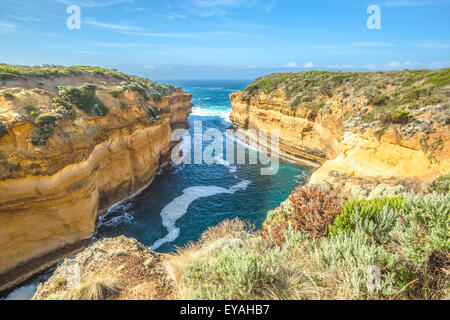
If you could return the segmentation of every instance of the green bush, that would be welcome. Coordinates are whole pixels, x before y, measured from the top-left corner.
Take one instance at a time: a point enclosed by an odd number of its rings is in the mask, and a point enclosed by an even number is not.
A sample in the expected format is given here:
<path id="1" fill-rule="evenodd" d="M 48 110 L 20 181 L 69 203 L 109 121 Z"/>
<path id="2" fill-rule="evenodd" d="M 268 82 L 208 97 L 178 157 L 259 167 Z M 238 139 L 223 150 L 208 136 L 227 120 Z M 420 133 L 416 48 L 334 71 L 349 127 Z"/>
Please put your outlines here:
<path id="1" fill-rule="evenodd" d="M 247 247 L 235 247 L 228 248 L 221 246 L 217 251 L 212 253 L 212 258 L 205 260 L 200 259 L 187 266 L 184 273 L 183 282 L 186 287 L 196 289 L 193 291 L 184 293 L 183 298 L 188 299 L 230 300 L 235 299 L 252 299 L 256 298 L 263 288 L 267 285 L 273 282 L 278 269 L 277 264 L 280 254 L 280 250 L 267 250 L 263 252 Z"/>
<path id="2" fill-rule="evenodd" d="M 54 114 L 50 113 L 46 114 L 44 114 L 37 117 L 35 121 L 35 122 L 37 125 L 42 127 L 43 126 L 55 125 L 57 118 Z"/>
<path id="3" fill-rule="evenodd" d="M 69 104 L 57 98 L 53 98 L 53 102 L 57 112 L 64 112 L 68 114 L 69 116 L 73 116 L 76 114 L 76 110 Z"/>
<path id="4" fill-rule="evenodd" d="M 373 219 L 385 206 L 396 211 L 400 210 L 402 203 L 402 197 L 396 197 L 392 198 L 384 198 L 369 200 L 358 200 L 348 201 L 344 203 L 343 208 L 342 214 L 337 217 L 333 225 L 330 226 L 329 231 L 329 236 L 333 237 L 341 232 L 352 231 L 355 227 L 355 223 L 352 219 L 353 215 L 358 215 L 363 218 L 369 217 L 367 218 Z"/>
<path id="5" fill-rule="evenodd" d="M 430 93 L 429 89 L 425 88 L 414 88 L 404 97 L 412 99 L 417 99 L 424 96 L 428 96 Z"/>
<path id="6" fill-rule="evenodd" d="M 54 129 L 50 127 L 45 127 L 41 128 L 38 134 L 39 135 L 33 136 L 31 137 L 31 141 L 33 145 L 40 146 L 42 146 L 46 144 L 46 140 L 53 135 L 54 131 Z"/>
<path id="7" fill-rule="evenodd" d="M 291 108 L 295 108 L 299 106 L 300 105 L 301 105 L 303 97 L 300 95 L 301 96 L 297 96 L 290 105 Z"/>
<path id="8" fill-rule="evenodd" d="M 111 92 L 110 92 L 113 97 L 115 98 L 119 98 L 120 96 L 123 92 L 123 88 L 118 89 L 111 90 Z"/>
<path id="9" fill-rule="evenodd" d="M 395 119 L 397 123 L 407 123 L 412 117 L 412 116 L 411 112 L 407 109 L 397 109 L 395 112 Z"/>
<path id="10" fill-rule="evenodd" d="M 386 105 L 390 98 L 389 96 L 385 94 L 381 94 L 374 98 L 373 103 L 378 106 L 382 105 Z"/>
<path id="11" fill-rule="evenodd" d="M 434 72 L 425 80 L 425 84 L 431 84 L 435 86 L 444 86 L 450 84 L 450 68 L 445 68 L 447 69 L 442 69 Z"/>
<path id="12" fill-rule="evenodd" d="M 400 223 L 394 228 L 393 235 L 398 241 L 400 245 L 399 251 L 418 267 L 422 267 L 426 266 L 432 253 L 441 250 L 450 251 L 450 222 L 449 218 L 450 208 L 450 193 L 444 194 L 432 193 L 422 197 L 415 195 L 408 195 L 403 199 L 402 209 L 400 213 L 402 218 Z"/>
<path id="13" fill-rule="evenodd" d="M 409 78 L 402 83 L 402 87 L 408 87 L 412 85 L 421 79 L 418 77 L 412 77 L 410 78 Z"/>
<path id="14" fill-rule="evenodd" d="M 436 179 L 428 185 L 427 190 L 425 190 L 429 193 L 437 192 L 438 193 L 449 193 L 450 191 L 450 173 L 447 174 L 442 176 Z"/>
<path id="15" fill-rule="evenodd" d="M 0 139 L 9 134 L 9 133 L 6 128 L 7 128 L 7 122 L 5 121 L 1 121 L 0 119 Z"/>
<path id="16" fill-rule="evenodd" d="M 98 97 L 96 97 L 95 92 L 96 86 L 91 84 L 85 84 L 79 87 L 66 87 L 58 86 L 58 93 L 62 99 L 71 103 L 80 109 L 89 114 L 93 111 L 99 115 L 104 116 L 108 113 L 108 109 Z"/>
<path id="17" fill-rule="evenodd" d="M 108 114 L 109 110 L 104 104 L 100 102 L 93 105 L 93 108 L 96 113 L 101 116 L 106 116 Z"/>
<path id="18" fill-rule="evenodd" d="M 381 298 L 391 296 L 395 291 L 395 275 L 387 270 L 394 268 L 396 260 L 396 256 L 388 252 L 381 246 L 370 242 L 362 231 L 357 229 L 354 233 L 338 233 L 332 240 L 322 239 L 314 248 L 313 253 L 319 268 L 325 269 L 324 271 L 342 283 L 342 290 L 347 293 L 349 299 L 360 299 Z M 380 282 L 374 290 L 369 289 L 368 283 L 374 278 L 375 268 L 379 268 L 380 272 Z"/>
<path id="19" fill-rule="evenodd" d="M 148 107 L 147 105 L 147 110 L 149 118 L 151 122 L 154 122 L 161 119 L 161 113 L 159 107 L 156 105 L 149 105 Z"/>
<path id="20" fill-rule="evenodd" d="M 34 117 L 38 115 L 38 109 L 37 107 L 32 105 L 30 105 L 23 107 L 26 109 L 30 115 Z"/>
<path id="21" fill-rule="evenodd" d="M 12 94 L 8 92 L 4 91 L 3 90 L 0 94 L 8 100 L 14 100 L 15 98 L 16 97 Z"/>

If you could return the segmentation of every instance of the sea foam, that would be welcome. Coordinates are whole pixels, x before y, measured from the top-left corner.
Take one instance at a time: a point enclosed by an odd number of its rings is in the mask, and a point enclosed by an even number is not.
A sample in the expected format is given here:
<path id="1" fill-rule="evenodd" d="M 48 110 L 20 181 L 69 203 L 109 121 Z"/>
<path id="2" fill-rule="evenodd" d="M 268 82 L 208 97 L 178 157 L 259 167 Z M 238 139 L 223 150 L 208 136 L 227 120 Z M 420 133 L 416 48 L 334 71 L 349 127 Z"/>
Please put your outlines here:
<path id="1" fill-rule="evenodd" d="M 167 229 L 168 233 L 165 237 L 158 240 L 151 246 L 154 251 L 164 244 L 175 241 L 179 236 L 180 232 L 180 228 L 176 227 L 176 221 L 185 215 L 191 203 L 199 199 L 213 196 L 219 194 L 232 194 L 239 190 L 245 190 L 250 183 L 248 180 L 244 180 L 228 189 L 215 186 L 198 186 L 186 188 L 183 192 L 183 195 L 176 198 L 161 211 L 162 224 Z"/>
<path id="2" fill-rule="evenodd" d="M 209 108 L 197 106 L 196 106 L 192 108 L 192 113 L 190 114 L 194 116 L 209 117 L 218 117 L 222 118 L 225 122 L 230 123 L 231 123 L 230 117 L 231 113 L 231 109 L 229 108 L 225 109 L 221 108 L 222 109 L 213 108 Z"/>

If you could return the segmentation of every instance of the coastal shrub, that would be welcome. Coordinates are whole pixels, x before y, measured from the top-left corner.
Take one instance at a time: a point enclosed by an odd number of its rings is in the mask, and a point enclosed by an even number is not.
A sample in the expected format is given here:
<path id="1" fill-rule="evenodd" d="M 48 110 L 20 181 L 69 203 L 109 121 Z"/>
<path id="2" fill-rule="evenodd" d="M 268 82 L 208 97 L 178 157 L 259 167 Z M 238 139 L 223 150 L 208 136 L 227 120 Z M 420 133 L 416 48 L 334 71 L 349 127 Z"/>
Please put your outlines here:
<path id="1" fill-rule="evenodd" d="M 390 245 L 402 259 L 401 264 L 407 268 L 411 280 L 406 292 L 410 296 L 415 299 L 440 299 L 448 297 L 448 271 L 450 267 L 449 255 L 450 245 L 449 219 L 450 205 L 450 194 L 431 193 L 422 197 L 412 194 L 405 196 L 400 216 L 396 225 L 391 233 L 392 241 Z"/>
<path id="2" fill-rule="evenodd" d="M 66 113 L 70 116 L 74 116 L 76 114 L 76 110 L 69 104 L 65 102 L 58 98 L 53 98 L 53 103 L 57 112 L 61 112 Z"/>
<path id="3" fill-rule="evenodd" d="M 277 264 L 280 250 L 261 252 L 247 248 L 238 248 L 229 249 L 220 249 L 214 253 L 211 259 L 205 260 L 199 259 L 187 267 L 184 274 L 183 285 L 189 288 L 195 288 L 195 290 L 183 293 L 183 298 L 190 299 L 226 300 L 247 299 L 253 299 L 257 297 L 266 286 L 273 282 L 277 271 Z"/>
<path id="4" fill-rule="evenodd" d="M 49 113 L 38 116 L 35 121 L 35 123 L 39 126 L 44 126 L 55 125 L 57 118 L 54 114 L 50 113 Z"/>
<path id="5" fill-rule="evenodd" d="M 303 97 L 302 96 L 298 96 L 291 102 L 290 106 L 291 108 L 295 108 L 299 106 L 299 104 L 300 106 L 303 100 Z"/>
<path id="6" fill-rule="evenodd" d="M 448 217 L 450 209 L 450 195 L 433 193 L 424 197 L 408 194 L 401 198 L 376 199 L 352 203 L 355 208 L 350 218 L 352 232 L 339 232 L 328 238 L 313 239 L 307 234 L 296 230 L 290 225 L 283 231 L 284 241 L 277 243 L 259 234 L 250 234 L 238 220 L 208 230 L 198 243 L 190 245 L 172 258 L 180 264 L 180 274 L 176 279 L 179 289 L 179 298 L 184 299 L 393 299 L 440 299 L 448 297 L 448 276 L 444 275 L 450 266 L 448 259 L 449 242 Z"/>
<path id="7" fill-rule="evenodd" d="M 120 96 L 123 92 L 123 88 L 118 88 L 120 89 L 114 89 L 110 91 L 112 92 L 110 92 L 113 97 L 116 98 L 120 97 Z"/>
<path id="8" fill-rule="evenodd" d="M 335 83 L 337 87 L 338 86 L 341 86 L 343 82 L 351 77 L 350 75 L 341 74 L 337 74 L 331 78 L 331 81 Z"/>
<path id="9" fill-rule="evenodd" d="M 328 236 L 329 226 L 333 223 L 337 216 L 341 213 L 342 209 L 340 202 L 336 194 L 325 191 L 322 187 L 315 185 L 312 186 L 300 186 L 293 192 L 289 198 L 293 208 L 293 213 L 288 216 L 286 220 L 270 229 L 265 231 L 261 236 L 272 240 L 279 244 L 285 241 L 285 233 L 291 226 L 294 231 L 299 231 L 315 239 Z"/>
<path id="10" fill-rule="evenodd" d="M 340 283 L 347 299 L 366 299 L 387 297 L 391 295 L 395 292 L 395 274 L 388 272 L 381 274 L 385 269 L 393 267 L 395 263 L 395 255 L 388 253 L 383 247 L 369 241 L 361 230 L 358 230 L 353 233 L 340 233 L 331 240 L 323 239 L 317 244 L 313 250 L 313 254 L 317 263 L 317 267 L 330 274 Z M 379 282 L 373 291 L 367 284 L 374 280 L 377 269 L 380 274 Z"/>
<path id="11" fill-rule="evenodd" d="M 7 130 L 7 122 L 5 121 L 0 120 L 0 139 L 9 134 L 9 132 Z"/>
<path id="12" fill-rule="evenodd" d="M 421 79 L 420 78 L 419 76 L 414 76 L 412 77 L 411 77 L 404 81 L 401 86 L 404 87 L 408 87 L 412 85 Z"/>
<path id="13" fill-rule="evenodd" d="M 429 193 L 437 192 L 438 193 L 449 193 L 450 191 L 450 173 L 447 174 L 442 176 L 436 179 L 430 183 L 427 187 L 426 192 Z"/>
<path id="14" fill-rule="evenodd" d="M 406 124 L 412 120 L 413 116 L 409 110 L 405 108 L 400 108 L 402 109 L 398 109 L 393 112 L 386 113 L 381 115 L 380 118 L 381 121 L 386 124 L 392 123 L 397 124 Z"/>
<path id="15" fill-rule="evenodd" d="M 53 135 L 54 131 L 55 130 L 51 127 L 42 127 L 39 132 L 38 135 L 32 136 L 31 139 L 32 144 L 38 146 L 42 146 L 46 144 L 46 140 Z"/>
<path id="16" fill-rule="evenodd" d="M 342 213 L 336 218 L 334 222 L 329 228 L 329 236 L 332 237 L 337 236 L 340 232 L 353 231 L 355 228 L 355 223 L 353 219 L 353 216 L 357 215 L 363 218 L 373 219 L 376 215 L 382 211 L 385 206 L 389 209 L 396 211 L 400 210 L 402 205 L 402 197 L 395 197 L 393 198 L 381 198 L 370 200 L 364 200 L 366 199 L 349 201 L 344 203 Z"/>
<path id="17" fill-rule="evenodd" d="M 14 100 L 15 98 L 16 97 L 12 94 L 8 92 L 4 91 L 3 90 L 0 94 L 5 98 L 8 100 Z"/>
<path id="18" fill-rule="evenodd" d="M 154 101 L 161 101 L 162 97 L 161 93 L 157 92 L 151 91 L 151 93 L 150 93 Z"/>
<path id="19" fill-rule="evenodd" d="M 351 220 L 352 224 L 356 230 L 360 230 L 372 239 L 379 243 L 383 244 L 389 242 L 390 238 L 390 233 L 393 229 L 396 224 L 398 218 L 398 214 L 388 206 L 384 206 L 379 212 L 372 216 L 368 215 L 362 215 L 358 212 L 357 212 L 351 216 Z"/>
<path id="20" fill-rule="evenodd" d="M 394 229 L 393 234 L 398 240 L 400 245 L 399 251 L 417 266 L 422 267 L 427 264 L 432 253 L 441 250 L 450 251 L 450 225 L 449 221 L 450 207 L 450 193 L 445 194 L 431 193 L 422 197 L 411 194 L 406 196 L 403 201 L 401 213 L 402 217 L 402 221 Z"/>
<path id="21" fill-rule="evenodd" d="M 405 123 L 409 122 L 412 117 L 412 116 L 411 112 L 407 109 L 397 109 L 395 112 L 395 116 L 393 120 L 394 123 Z"/>
<path id="22" fill-rule="evenodd" d="M 161 119 L 161 113 L 159 107 L 156 105 L 151 105 L 147 106 L 147 111 L 149 118 L 151 122 L 154 122 Z"/>
<path id="23" fill-rule="evenodd" d="M 38 108 L 36 106 L 30 105 L 28 105 L 23 108 L 28 111 L 29 114 L 33 116 L 37 114 Z"/>
<path id="24" fill-rule="evenodd" d="M 104 116 L 108 113 L 108 109 L 103 103 L 95 94 L 96 86 L 88 83 L 78 87 L 66 87 L 58 86 L 58 93 L 62 99 L 69 102 L 90 115 L 94 110 L 99 116 Z"/>
<path id="25" fill-rule="evenodd" d="M 373 99 L 373 103 L 378 106 L 382 105 L 386 105 L 390 98 L 389 96 L 385 94 L 382 94 L 377 96 Z"/>
<path id="26" fill-rule="evenodd" d="M 436 71 L 432 72 L 430 76 L 426 79 L 424 83 L 427 84 L 431 84 L 435 86 L 444 86 L 450 84 L 450 68 L 446 68 Z"/>
<path id="27" fill-rule="evenodd" d="M 132 82 L 126 83 L 123 84 L 126 89 L 128 90 L 135 91 L 139 93 L 147 100 L 149 99 L 149 95 L 148 97 L 149 92 L 148 87 L 144 84 L 139 82 L 133 81 Z"/>

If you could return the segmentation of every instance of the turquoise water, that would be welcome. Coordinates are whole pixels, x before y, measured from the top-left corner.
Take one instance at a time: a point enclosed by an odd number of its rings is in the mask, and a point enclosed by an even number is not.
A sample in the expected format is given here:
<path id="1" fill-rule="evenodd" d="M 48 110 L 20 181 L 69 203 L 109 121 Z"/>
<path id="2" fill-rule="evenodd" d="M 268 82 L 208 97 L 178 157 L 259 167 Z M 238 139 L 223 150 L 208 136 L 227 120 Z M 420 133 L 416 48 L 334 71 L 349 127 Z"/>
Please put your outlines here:
<path id="1" fill-rule="evenodd" d="M 106 237 L 113 237 L 122 235 L 135 238 L 142 243 L 161 252 L 170 252 L 192 241 L 196 241 L 207 228 L 218 224 L 223 220 L 237 218 L 248 221 L 259 228 L 265 219 L 267 211 L 275 208 L 286 199 L 295 187 L 306 179 L 311 169 L 287 162 L 281 162 L 278 174 L 271 176 L 261 176 L 261 165 L 238 165 L 222 162 L 222 164 L 182 165 L 171 167 L 158 174 L 151 186 L 144 191 L 112 209 L 99 221 L 93 241 Z M 169 83 L 182 87 L 185 91 L 193 94 L 193 114 L 189 117 L 190 131 L 192 135 L 194 121 L 202 121 L 203 132 L 212 127 L 223 132 L 230 126 L 229 117 L 231 110 L 229 94 L 245 88 L 249 83 L 245 81 L 205 81 L 169 81 Z M 47 273 L 33 279 L 13 293 L 10 297 L 31 298 L 38 282 L 43 281 L 51 272 Z M 205 147 L 211 142 L 203 142 Z"/>

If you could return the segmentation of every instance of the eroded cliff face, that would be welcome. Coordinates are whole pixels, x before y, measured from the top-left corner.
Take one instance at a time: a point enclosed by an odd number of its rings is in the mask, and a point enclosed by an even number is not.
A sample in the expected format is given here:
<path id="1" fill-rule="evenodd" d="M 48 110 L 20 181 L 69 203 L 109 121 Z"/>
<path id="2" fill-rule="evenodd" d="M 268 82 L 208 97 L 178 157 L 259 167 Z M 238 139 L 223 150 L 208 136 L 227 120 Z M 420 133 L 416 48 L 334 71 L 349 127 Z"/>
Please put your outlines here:
<path id="1" fill-rule="evenodd" d="M 8 95 L 0 96 L 0 119 L 6 132 L 0 139 L 0 247 L 0 291 L 12 287 L 38 271 L 42 270 L 83 247 L 93 235 L 96 219 L 112 205 L 143 189 L 151 183 L 157 171 L 168 163 L 172 130 L 185 125 L 191 109 L 191 95 L 175 88 L 168 94 L 155 98 L 133 89 L 123 88 L 115 81 L 84 76 L 74 78 L 70 81 L 66 78 L 52 80 L 54 84 L 76 86 L 88 80 L 95 85 L 94 94 L 109 111 L 103 116 L 74 108 L 76 113 L 55 109 L 55 99 L 59 99 L 55 86 L 44 84 L 38 89 L 32 89 L 28 83 L 21 83 L 22 87 L 7 88 Z M 39 115 L 55 115 L 57 120 L 49 125 L 42 125 Z M 155 117 L 149 110 L 149 104 L 152 110 L 157 109 L 160 115 Z M 70 111 L 70 103 L 56 102 L 66 107 Z M 43 130 L 50 130 L 50 137 L 43 136 Z M 36 136 L 45 138 L 43 143 L 37 140 Z"/>
<path id="2" fill-rule="evenodd" d="M 286 98 L 283 90 L 278 90 L 272 94 L 267 94 L 263 93 L 256 97 L 249 99 L 243 96 L 243 92 L 234 93 L 230 96 L 233 109 L 230 118 L 235 125 L 240 128 L 254 131 L 265 130 L 270 133 L 276 129 L 279 133 L 280 150 L 283 156 L 299 161 L 306 158 L 322 164 L 326 159 L 335 157 L 341 152 L 342 148 L 339 139 L 343 133 L 342 127 L 336 125 L 336 119 L 329 119 L 325 124 L 315 121 L 309 117 L 310 110 L 306 107 L 293 109 L 287 107 L 289 103 Z"/>
<path id="3" fill-rule="evenodd" d="M 408 124 L 386 125 L 376 121 L 361 124 L 361 117 L 374 111 L 376 106 L 363 95 L 352 95 L 336 90 L 328 96 L 324 95 L 320 96 L 321 106 L 315 110 L 305 103 L 292 108 L 292 99 L 287 98 L 283 86 L 269 93 L 261 92 L 250 97 L 244 90 L 231 95 L 233 110 L 230 118 L 236 127 L 241 129 L 266 130 L 279 130 L 281 155 L 288 155 L 291 160 L 304 158 L 316 161 L 319 167 L 311 176 L 309 182 L 315 184 L 321 184 L 338 192 L 344 198 L 351 198 L 351 189 L 358 185 L 369 191 L 380 184 L 394 185 L 399 183 L 413 187 L 422 184 L 450 171 L 450 151 L 449 126 L 442 117 L 448 116 L 448 104 L 431 105 L 418 111 L 414 120 Z M 441 120 L 435 121 L 437 115 Z M 352 123 L 352 119 L 356 119 L 356 123 Z"/>

